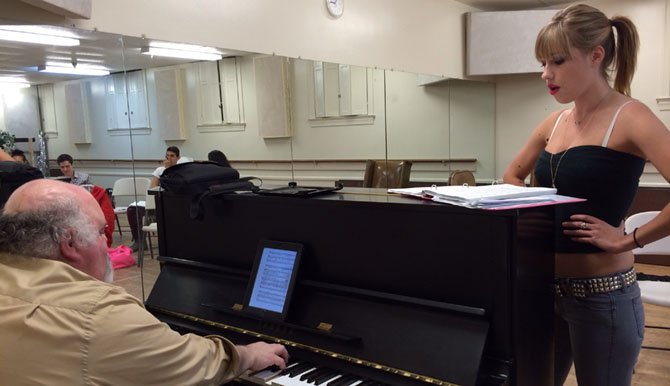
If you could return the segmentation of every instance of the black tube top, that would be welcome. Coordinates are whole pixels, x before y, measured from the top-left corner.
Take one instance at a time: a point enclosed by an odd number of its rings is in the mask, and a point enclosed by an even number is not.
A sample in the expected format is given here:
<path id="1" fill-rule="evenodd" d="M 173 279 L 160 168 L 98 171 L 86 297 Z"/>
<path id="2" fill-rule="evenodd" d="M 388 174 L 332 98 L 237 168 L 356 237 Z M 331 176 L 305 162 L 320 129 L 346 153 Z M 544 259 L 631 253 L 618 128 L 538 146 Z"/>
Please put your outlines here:
<path id="1" fill-rule="evenodd" d="M 545 150 L 543 150 L 535 166 L 534 173 L 539 186 L 552 187 L 552 171 L 557 194 L 588 199 L 587 201 L 573 204 L 561 204 L 555 206 L 556 217 L 555 222 L 555 252 L 582 253 L 603 252 L 601 249 L 590 244 L 574 242 L 564 235 L 561 223 L 574 214 L 587 214 L 598 218 L 614 226 L 619 226 L 628 210 L 637 191 L 639 180 L 646 161 L 638 156 L 601 146 L 583 144 L 553 155 Z"/>

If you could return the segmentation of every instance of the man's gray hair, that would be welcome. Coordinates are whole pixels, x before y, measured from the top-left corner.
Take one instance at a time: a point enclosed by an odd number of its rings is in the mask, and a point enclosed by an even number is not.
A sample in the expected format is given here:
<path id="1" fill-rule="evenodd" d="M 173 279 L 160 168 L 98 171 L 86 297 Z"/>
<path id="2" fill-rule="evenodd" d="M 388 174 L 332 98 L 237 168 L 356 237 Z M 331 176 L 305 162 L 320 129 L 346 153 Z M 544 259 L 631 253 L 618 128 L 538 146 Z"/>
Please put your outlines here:
<path id="1" fill-rule="evenodd" d="M 0 252 L 4 252 L 26 256 L 59 260 L 61 256 L 59 243 L 66 237 L 74 237 L 73 242 L 87 245 L 93 242 L 98 233 L 92 221 L 81 213 L 81 206 L 75 198 L 63 196 L 37 209 L 12 213 L 1 213 L 0 218 Z"/>

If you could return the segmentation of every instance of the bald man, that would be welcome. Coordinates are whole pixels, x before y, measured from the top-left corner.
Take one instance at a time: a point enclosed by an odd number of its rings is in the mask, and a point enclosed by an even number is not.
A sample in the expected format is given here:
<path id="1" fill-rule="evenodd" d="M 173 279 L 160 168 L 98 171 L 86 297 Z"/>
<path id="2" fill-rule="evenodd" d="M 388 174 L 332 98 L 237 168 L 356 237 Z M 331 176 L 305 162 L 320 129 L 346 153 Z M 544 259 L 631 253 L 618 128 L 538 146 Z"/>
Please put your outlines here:
<path id="1" fill-rule="evenodd" d="M 145 310 L 141 301 L 128 294 L 121 288 L 110 284 L 112 272 L 104 234 L 106 222 L 99 205 L 88 191 L 78 186 L 53 180 L 40 179 L 29 182 L 17 189 L 9 198 L 0 219 L 0 376 L 1 384 L 16 385 L 217 385 L 232 379 L 248 370 L 256 371 L 274 364 L 284 369 L 288 354 L 282 345 L 259 342 L 244 346 L 236 346 L 220 336 L 201 337 L 193 334 L 180 335 Z"/>

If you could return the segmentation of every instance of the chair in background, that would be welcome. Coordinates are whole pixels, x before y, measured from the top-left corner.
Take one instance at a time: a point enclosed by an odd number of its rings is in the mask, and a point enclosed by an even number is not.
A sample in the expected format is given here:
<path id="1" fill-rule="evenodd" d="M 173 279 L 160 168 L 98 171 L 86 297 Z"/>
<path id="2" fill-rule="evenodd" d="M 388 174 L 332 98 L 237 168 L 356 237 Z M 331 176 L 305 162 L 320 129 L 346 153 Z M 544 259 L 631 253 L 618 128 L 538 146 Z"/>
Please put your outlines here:
<path id="1" fill-rule="evenodd" d="M 384 160 L 367 160 L 366 165 L 363 183 L 363 187 L 374 188 L 408 188 L 409 184 L 412 162 L 406 160 L 402 161 Z"/>
<path id="2" fill-rule="evenodd" d="M 138 199 L 144 199 L 150 184 L 150 180 L 148 178 L 140 177 L 129 177 L 127 178 L 122 178 L 115 181 L 111 194 L 113 199 L 114 208 L 114 212 L 119 233 L 122 236 L 121 226 L 120 225 L 118 215 L 127 213 L 128 210 L 128 206 L 136 204 L 136 201 L 127 206 L 116 206 L 117 198 L 122 196 L 129 197 L 135 197 L 136 193 Z"/>
<path id="3" fill-rule="evenodd" d="M 642 280 L 638 282 L 641 290 L 641 298 L 644 303 L 662 306 L 670 307 L 670 282 Z M 666 255 L 670 260 L 670 236 L 645 245 L 643 248 L 637 248 L 632 251 L 636 255 Z M 661 211 L 649 211 L 633 214 L 625 220 L 625 229 L 626 233 L 631 233 L 637 228 L 645 224 L 655 217 Z M 644 326 L 647 328 L 662 329 L 666 330 L 670 328 L 666 326 Z M 667 351 L 670 349 L 666 348 L 642 346 L 646 348 Z"/>
<path id="4" fill-rule="evenodd" d="M 148 238 L 148 242 L 150 254 L 152 259 L 154 259 L 153 247 L 152 242 L 152 234 L 157 236 L 157 222 L 153 221 L 155 218 L 154 214 L 155 210 L 155 196 L 147 193 L 146 197 L 145 206 L 146 212 L 145 219 L 152 219 L 150 223 L 147 225 L 142 226 L 140 233 L 140 240 L 145 240 L 143 239 Z M 140 243 L 140 249 L 138 255 L 138 267 L 142 267 L 144 256 L 144 251 L 146 243 Z"/>
<path id="5" fill-rule="evenodd" d="M 456 170 L 451 173 L 449 177 L 449 185 L 461 185 L 476 186 L 476 181 L 474 175 L 471 171 L 463 170 Z"/>

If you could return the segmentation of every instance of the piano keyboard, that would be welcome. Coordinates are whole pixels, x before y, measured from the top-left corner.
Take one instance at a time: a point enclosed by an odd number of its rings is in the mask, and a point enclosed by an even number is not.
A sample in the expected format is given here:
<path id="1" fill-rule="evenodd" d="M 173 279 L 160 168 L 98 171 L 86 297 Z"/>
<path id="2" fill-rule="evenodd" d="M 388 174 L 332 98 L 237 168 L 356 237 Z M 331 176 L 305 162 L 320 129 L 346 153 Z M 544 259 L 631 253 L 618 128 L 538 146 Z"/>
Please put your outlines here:
<path id="1" fill-rule="evenodd" d="M 318 366 L 308 362 L 294 362 L 281 371 L 274 366 L 249 375 L 243 376 L 242 379 L 264 386 L 312 386 L 316 385 L 329 386 L 389 386 L 388 384 L 379 382 L 354 375 L 345 373 L 341 371 L 322 366 Z"/>

